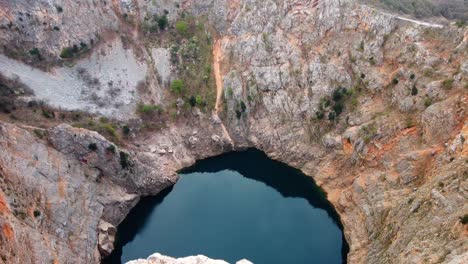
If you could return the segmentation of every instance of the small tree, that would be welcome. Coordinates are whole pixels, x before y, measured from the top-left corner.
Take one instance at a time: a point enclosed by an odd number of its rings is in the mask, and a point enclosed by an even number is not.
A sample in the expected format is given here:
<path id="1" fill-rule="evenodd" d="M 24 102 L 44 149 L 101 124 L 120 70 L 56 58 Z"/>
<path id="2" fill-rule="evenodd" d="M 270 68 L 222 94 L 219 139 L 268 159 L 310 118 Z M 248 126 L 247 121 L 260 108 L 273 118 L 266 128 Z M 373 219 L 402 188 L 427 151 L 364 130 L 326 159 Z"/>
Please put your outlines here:
<path id="1" fill-rule="evenodd" d="M 183 36 L 187 36 L 188 34 L 188 23 L 184 21 L 177 21 L 175 27 L 176 29 L 179 34 Z"/>
<path id="2" fill-rule="evenodd" d="M 168 24 L 168 20 L 166 15 L 162 15 L 164 16 L 158 17 L 157 22 L 160 29 L 161 30 L 165 30 L 165 28 L 166 28 Z"/>
<path id="3" fill-rule="evenodd" d="M 181 94 L 184 89 L 184 84 L 182 80 L 178 79 L 177 79 L 173 81 L 172 82 L 170 87 L 172 92 L 179 94 Z"/>

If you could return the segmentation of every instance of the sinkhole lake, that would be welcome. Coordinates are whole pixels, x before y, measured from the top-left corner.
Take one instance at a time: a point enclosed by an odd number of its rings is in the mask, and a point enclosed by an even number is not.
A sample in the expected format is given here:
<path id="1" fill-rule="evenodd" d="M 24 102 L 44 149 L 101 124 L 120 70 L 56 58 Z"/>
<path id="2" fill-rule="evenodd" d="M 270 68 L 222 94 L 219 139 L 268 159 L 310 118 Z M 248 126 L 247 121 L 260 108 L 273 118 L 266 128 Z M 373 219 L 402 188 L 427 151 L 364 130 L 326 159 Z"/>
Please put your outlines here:
<path id="1" fill-rule="evenodd" d="M 106 259 L 105 263 L 121 263 L 140 258 L 146 258 L 155 252 L 174 257 L 182 257 L 199 254 L 233 263 L 244 258 L 258 264 L 344 263 L 348 249 L 337 214 L 313 180 L 297 170 L 270 159 L 258 150 L 251 149 L 240 152 L 235 152 L 200 161 L 192 167 L 180 172 L 180 179 L 174 187 L 164 191 L 157 196 L 143 199 L 130 213 L 118 229 L 116 248 L 112 255 Z"/>

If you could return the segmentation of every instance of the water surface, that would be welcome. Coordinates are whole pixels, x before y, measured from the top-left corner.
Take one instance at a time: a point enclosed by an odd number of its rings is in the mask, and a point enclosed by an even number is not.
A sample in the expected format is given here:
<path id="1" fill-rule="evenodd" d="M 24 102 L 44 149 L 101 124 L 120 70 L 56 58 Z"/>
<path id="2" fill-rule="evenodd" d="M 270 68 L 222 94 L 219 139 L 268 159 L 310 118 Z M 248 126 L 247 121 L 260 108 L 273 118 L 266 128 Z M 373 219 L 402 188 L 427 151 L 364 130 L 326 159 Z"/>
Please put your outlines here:
<path id="1" fill-rule="evenodd" d="M 194 166 L 181 172 L 181 177 L 177 184 L 156 197 L 143 199 L 130 213 L 123 223 L 119 226 L 116 250 L 106 262 L 118 263 L 140 258 L 145 258 L 156 252 L 174 257 L 182 257 L 200 254 L 234 263 L 244 257 L 257 264 L 342 263 L 347 249 L 336 213 L 314 182 L 299 171 L 270 159 L 258 150 L 249 150 L 241 152 L 235 152 L 201 161 Z"/>

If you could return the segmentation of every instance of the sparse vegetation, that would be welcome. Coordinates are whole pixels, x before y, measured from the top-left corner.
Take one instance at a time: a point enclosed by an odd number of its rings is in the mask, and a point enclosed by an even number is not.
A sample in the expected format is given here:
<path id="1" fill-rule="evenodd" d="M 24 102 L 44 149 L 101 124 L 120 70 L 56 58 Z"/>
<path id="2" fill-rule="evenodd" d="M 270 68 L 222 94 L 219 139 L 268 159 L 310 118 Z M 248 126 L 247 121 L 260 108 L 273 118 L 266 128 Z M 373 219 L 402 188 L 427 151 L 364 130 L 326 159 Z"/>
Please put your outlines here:
<path id="1" fill-rule="evenodd" d="M 144 104 L 140 104 L 137 109 L 138 113 L 144 115 L 161 114 L 162 112 L 163 111 L 161 106 L 159 105 Z"/>
<path id="2" fill-rule="evenodd" d="M 94 131 L 98 132 L 109 140 L 114 142 L 115 143 L 120 141 L 120 137 L 116 130 L 117 125 L 110 122 L 111 121 L 104 123 L 100 122 L 98 123 L 91 119 L 87 119 L 89 120 L 73 124 L 73 126 L 83 128 Z"/>
<path id="3" fill-rule="evenodd" d="M 455 22 L 455 25 L 460 28 L 462 28 L 466 26 L 466 21 L 462 20 L 459 20 Z"/>
<path id="4" fill-rule="evenodd" d="M 430 107 L 428 106 L 432 105 L 432 99 L 428 97 L 426 97 L 424 101 L 425 108 L 426 107 Z"/>
<path id="5" fill-rule="evenodd" d="M 69 59 L 75 57 L 80 54 L 85 52 L 89 50 L 89 48 L 87 44 L 83 42 L 80 42 L 80 46 L 79 48 L 76 44 L 72 46 L 63 48 L 60 54 L 60 57 L 63 59 Z"/>
<path id="6" fill-rule="evenodd" d="M 356 96 L 354 89 L 347 89 L 343 87 L 338 87 L 340 88 L 335 89 L 331 97 L 332 101 L 328 98 L 324 97 L 320 99 L 319 106 L 319 111 L 316 112 L 316 117 L 320 120 L 327 116 L 329 121 L 334 121 L 344 112 L 347 99 L 351 98 L 351 104 L 357 105 L 358 102 Z"/>
<path id="7" fill-rule="evenodd" d="M 365 143 L 368 143 L 376 136 L 377 132 L 377 128 L 375 124 L 376 123 L 372 123 L 361 127 L 359 133 L 360 137 L 364 140 Z"/>

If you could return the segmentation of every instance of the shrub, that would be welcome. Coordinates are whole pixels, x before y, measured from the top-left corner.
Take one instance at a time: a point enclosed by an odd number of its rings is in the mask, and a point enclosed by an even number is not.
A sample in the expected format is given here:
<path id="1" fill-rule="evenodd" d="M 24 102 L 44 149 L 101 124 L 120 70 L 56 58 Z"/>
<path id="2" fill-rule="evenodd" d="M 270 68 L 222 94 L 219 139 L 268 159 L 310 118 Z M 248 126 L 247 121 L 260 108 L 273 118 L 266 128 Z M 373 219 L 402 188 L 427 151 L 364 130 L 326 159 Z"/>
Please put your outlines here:
<path id="1" fill-rule="evenodd" d="M 449 89 L 453 88 L 454 79 L 450 78 L 445 80 L 442 83 L 442 87 L 445 89 Z"/>
<path id="2" fill-rule="evenodd" d="M 465 27 L 466 26 L 466 22 L 462 20 L 458 20 L 460 21 L 456 21 L 455 25 L 460 28 Z"/>
<path id="3" fill-rule="evenodd" d="M 416 76 L 415 75 L 413 72 L 410 76 L 410 79 L 413 80 L 414 80 Z"/>
<path id="4" fill-rule="evenodd" d="M 322 111 L 317 111 L 316 114 L 317 119 L 322 120 L 324 117 L 324 112 Z"/>
<path id="5" fill-rule="evenodd" d="M 196 97 L 192 95 L 189 99 L 189 103 L 191 107 L 195 107 L 197 103 Z"/>
<path id="6" fill-rule="evenodd" d="M 462 223 L 464 225 L 468 224 L 468 214 L 463 215 L 465 216 L 460 217 L 460 223 Z"/>
<path id="7" fill-rule="evenodd" d="M 96 151 L 97 149 L 97 144 L 95 143 L 90 143 L 88 146 L 88 148 L 92 151 Z"/>
<path id="8" fill-rule="evenodd" d="M 128 136 L 129 135 L 131 131 L 129 127 L 127 126 L 129 125 L 126 125 L 122 127 L 122 131 L 124 135 Z"/>
<path id="9" fill-rule="evenodd" d="M 162 16 L 157 18 L 157 22 L 160 29 L 161 30 L 165 30 L 165 28 L 166 28 L 168 24 L 168 20 L 166 15 L 164 15 Z"/>
<path id="10" fill-rule="evenodd" d="M 116 147 L 113 145 L 109 145 L 106 149 L 108 150 L 106 151 L 110 151 L 109 152 L 114 154 L 116 151 Z"/>
<path id="11" fill-rule="evenodd" d="M 138 112 L 141 114 L 147 115 L 152 114 L 160 114 L 162 111 L 162 107 L 158 105 L 142 104 L 138 106 Z"/>
<path id="12" fill-rule="evenodd" d="M 45 136 L 45 134 L 43 130 L 38 129 L 34 129 L 33 131 L 36 136 L 41 139 Z"/>
<path id="13" fill-rule="evenodd" d="M 236 115 L 237 119 L 240 119 L 242 115 L 242 112 L 238 110 L 236 110 Z"/>
<path id="14" fill-rule="evenodd" d="M 66 58 L 72 58 L 75 54 L 75 49 L 72 48 L 74 47 L 66 47 L 64 48 L 63 48 L 61 52 L 60 57 L 65 59 Z"/>
<path id="15" fill-rule="evenodd" d="M 231 97 L 232 95 L 233 97 L 233 91 L 232 87 L 228 87 L 227 90 L 227 95 Z"/>
<path id="16" fill-rule="evenodd" d="M 31 56 L 41 57 L 40 56 L 40 52 L 38 48 L 34 48 L 30 50 L 29 53 Z"/>
<path id="17" fill-rule="evenodd" d="M 393 86 L 394 85 L 397 85 L 399 82 L 400 81 L 396 78 L 395 77 L 392 81 Z"/>
<path id="18" fill-rule="evenodd" d="M 183 21 L 177 21 L 175 27 L 176 29 L 179 34 L 183 36 L 188 36 L 188 31 L 189 27 L 187 22 Z"/>
<path id="19" fill-rule="evenodd" d="M 128 154 L 122 151 L 119 153 L 120 159 L 120 164 L 123 169 L 127 169 L 130 165 L 129 156 Z"/>
<path id="20" fill-rule="evenodd" d="M 34 210 L 33 214 L 35 218 L 39 217 L 41 214 L 42 213 L 38 210 Z"/>
<path id="21" fill-rule="evenodd" d="M 342 102 L 340 100 L 338 103 L 337 101 L 333 107 L 333 110 L 336 114 L 337 116 L 341 114 L 343 111 L 344 107 Z"/>
<path id="22" fill-rule="evenodd" d="M 182 80 L 177 79 L 173 81 L 172 82 L 170 87 L 172 92 L 179 94 L 181 94 L 184 89 L 184 84 Z"/>
<path id="23" fill-rule="evenodd" d="M 198 94 L 195 98 L 196 100 L 196 104 L 199 106 L 203 106 L 203 100 L 201 96 L 199 95 Z"/>
<path id="24" fill-rule="evenodd" d="M 426 107 L 430 107 L 428 106 L 432 105 L 432 100 L 428 97 L 426 97 L 424 101 L 425 108 Z"/>
<path id="25" fill-rule="evenodd" d="M 377 133 L 377 129 L 374 123 L 367 125 L 360 128 L 359 135 L 361 136 L 365 143 L 369 143 L 371 139 L 375 137 Z"/>
<path id="26" fill-rule="evenodd" d="M 42 109 L 42 115 L 46 118 L 50 119 L 55 118 L 55 116 L 54 112 L 44 109 Z"/>
<path id="27" fill-rule="evenodd" d="M 337 116 L 337 114 L 333 111 L 331 112 L 329 112 L 328 119 L 331 121 L 335 120 Z"/>
<path id="28" fill-rule="evenodd" d="M 245 112 L 247 108 L 246 104 L 241 100 L 239 103 L 239 104 L 241 111 L 241 112 Z"/>
<path id="29" fill-rule="evenodd" d="M 411 94 L 412 96 L 416 96 L 418 94 L 418 90 L 416 86 L 417 85 L 413 85 L 413 86 L 411 90 Z"/>
<path id="30" fill-rule="evenodd" d="M 56 7 L 58 13 L 62 13 L 63 12 L 63 8 L 62 7 L 57 5 L 58 6 L 54 6 Z"/>
<path id="31" fill-rule="evenodd" d="M 337 102 L 341 100 L 346 93 L 346 88 L 338 88 L 334 90 L 333 95 L 332 97 L 335 102 Z"/>

